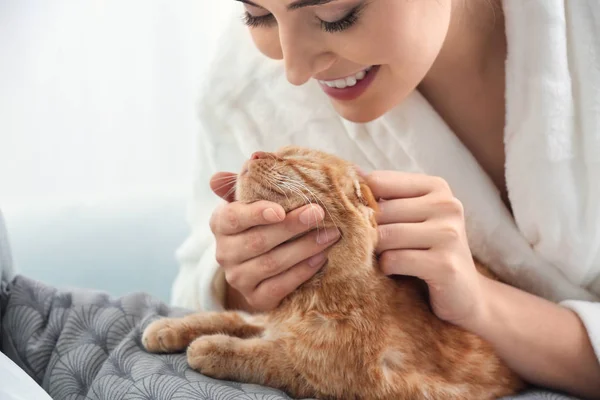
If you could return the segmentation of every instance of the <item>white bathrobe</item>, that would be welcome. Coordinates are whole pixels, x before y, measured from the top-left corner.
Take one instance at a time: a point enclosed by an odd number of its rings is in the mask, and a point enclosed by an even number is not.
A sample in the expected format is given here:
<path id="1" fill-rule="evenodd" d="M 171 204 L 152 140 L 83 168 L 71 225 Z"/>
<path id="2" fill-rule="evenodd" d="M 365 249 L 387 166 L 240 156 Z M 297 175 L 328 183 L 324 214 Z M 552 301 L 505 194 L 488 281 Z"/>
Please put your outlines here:
<path id="1" fill-rule="evenodd" d="M 215 243 L 208 226 L 209 216 L 220 200 L 209 190 L 208 179 L 216 170 L 238 171 L 246 158 L 255 150 L 274 150 L 283 145 L 293 144 L 323 149 L 355 162 L 366 170 L 396 170 L 420 172 L 444 177 L 465 206 L 467 230 L 473 254 L 509 283 L 535 294 L 563 304 L 578 313 L 587 328 L 595 351 L 600 356 L 600 183 L 600 0 L 504 0 L 508 41 L 505 142 L 507 187 L 514 217 L 506 209 L 495 186 L 473 157 L 418 91 L 384 116 L 368 124 L 354 124 L 339 118 L 315 82 L 294 88 L 287 82 L 281 63 L 267 59 L 255 49 L 245 29 L 236 21 L 221 40 L 218 54 L 207 79 L 200 104 L 201 131 L 198 141 L 198 168 L 194 196 L 190 205 L 191 235 L 177 253 L 182 267 L 173 288 L 173 303 L 184 307 L 209 310 L 222 309 L 224 290 L 223 275 L 215 261 Z"/>

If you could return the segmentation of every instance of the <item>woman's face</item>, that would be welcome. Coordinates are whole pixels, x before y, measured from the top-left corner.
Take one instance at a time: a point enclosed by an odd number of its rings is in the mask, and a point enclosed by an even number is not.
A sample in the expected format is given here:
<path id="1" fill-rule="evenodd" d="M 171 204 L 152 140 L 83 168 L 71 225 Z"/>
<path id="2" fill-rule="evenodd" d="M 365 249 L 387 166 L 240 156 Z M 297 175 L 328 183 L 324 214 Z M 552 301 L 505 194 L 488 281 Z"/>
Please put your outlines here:
<path id="1" fill-rule="evenodd" d="M 305 84 L 309 79 L 316 79 L 325 93 L 329 96 L 336 110 L 342 117 L 355 122 L 366 122 L 376 119 L 402 101 L 424 78 L 440 51 L 449 28 L 452 0 L 241 0 L 246 8 L 246 18 L 254 41 L 260 51 L 270 58 L 284 60 L 288 81 L 295 85 Z"/>

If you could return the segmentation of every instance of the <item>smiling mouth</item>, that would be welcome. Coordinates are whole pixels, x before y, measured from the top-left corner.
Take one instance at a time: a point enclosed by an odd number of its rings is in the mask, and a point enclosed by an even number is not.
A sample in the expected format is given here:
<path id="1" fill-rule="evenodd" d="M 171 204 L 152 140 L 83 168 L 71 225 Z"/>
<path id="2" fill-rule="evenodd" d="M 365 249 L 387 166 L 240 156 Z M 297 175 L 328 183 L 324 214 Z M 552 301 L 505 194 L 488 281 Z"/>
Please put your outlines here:
<path id="1" fill-rule="evenodd" d="M 323 80 L 318 81 L 324 92 L 331 97 L 343 101 L 349 101 L 358 98 L 368 88 L 375 78 L 380 68 L 380 65 L 374 65 L 366 68 L 353 75 L 347 77 L 329 81 Z"/>
<path id="2" fill-rule="evenodd" d="M 374 66 L 370 66 L 355 74 L 347 77 L 333 80 L 319 80 L 320 84 L 333 88 L 343 89 L 347 87 L 352 87 L 365 78 L 368 73 Z"/>

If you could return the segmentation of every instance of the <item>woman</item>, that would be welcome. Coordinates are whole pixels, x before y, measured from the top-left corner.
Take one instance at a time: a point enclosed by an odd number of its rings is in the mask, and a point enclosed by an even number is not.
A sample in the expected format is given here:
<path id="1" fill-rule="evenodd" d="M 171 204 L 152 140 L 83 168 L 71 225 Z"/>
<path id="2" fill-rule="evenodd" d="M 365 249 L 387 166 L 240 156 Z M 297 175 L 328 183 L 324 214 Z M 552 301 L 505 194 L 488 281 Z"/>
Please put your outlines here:
<path id="1" fill-rule="evenodd" d="M 204 194 L 208 172 L 237 168 L 250 151 L 292 142 L 331 151 L 373 171 L 366 177 L 376 196 L 381 198 L 379 257 L 385 274 L 418 276 L 429 284 L 432 308 L 438 317 L 476 333 L 491 342 L 504 360 L 531 383 L 591 398 L 600 398 L 600 189 L 600 110 L 600 6 L 596 1 L 520 0 L 419 0 L 241 0 L 255 47 L 267 58 L 282 61 L 288 82 L 300 88 L 285 87 L 277 80 L 281 65 L 248 56 L 238 38 L 231 42 L 239 55 L 225 49 L 216 71 L 209 75 L 209 96 L 203 102 L 203 165 L 192 215 L 193 234 L 180 251 L 182 269 L 173 289 L 175 304 L 206 309 L 237 308 L 268 311 L 323 266 L 331 243 L 317 243 L 311 232 L 289 243 L 281 244 L 315 224 L 314 211 L 304 208 L 285 214 L 280 206 L 264 202 L 247 205 L 231 202 L 229 173 L 218 172 L 210 182 L 214 192 L 228 201 L 209 214 Z M 486 279 L 475 271 L 471 251 L 504 279 L 525 291 Z M 328 98 L 340 120 L 320 99 Z M 214 238 L 206 239 L 209 221 Z"/>

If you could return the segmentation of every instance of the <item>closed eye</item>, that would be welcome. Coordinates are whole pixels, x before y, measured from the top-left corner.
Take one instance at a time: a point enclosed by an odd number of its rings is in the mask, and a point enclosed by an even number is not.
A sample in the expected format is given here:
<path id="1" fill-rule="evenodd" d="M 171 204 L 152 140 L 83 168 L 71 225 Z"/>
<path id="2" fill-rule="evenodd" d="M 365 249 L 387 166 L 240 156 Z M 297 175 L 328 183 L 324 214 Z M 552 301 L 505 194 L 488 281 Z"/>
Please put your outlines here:
<path id="1" fill-rule="evenodd" d="M 360 4 L 339 20 L 330 22 L 319 19 L 318 20 L 321 26 L 321 29 L 329 33 L 341 32 L 349 29 L 358 21 L 360 12 L 361 12 L 365 4 Z M 277 23 L 275 17 L 271 14 L 260 16 L 254 16 L 247 11 L 246 10 L 243 17 L 244 23 L 251 28 L 259 28 L 263 27 L 266 28 L 271 27 Z"/>
<path id="2" fill-rule="evenodd" d="M 243 19 L 245 24 L 250 27 L 253 28 L 269 27 L 276 24 L 276 20 L 272 14 L 261 16 L 254 16 L 250 14 L 247 10 L 244 14 Z"/>

